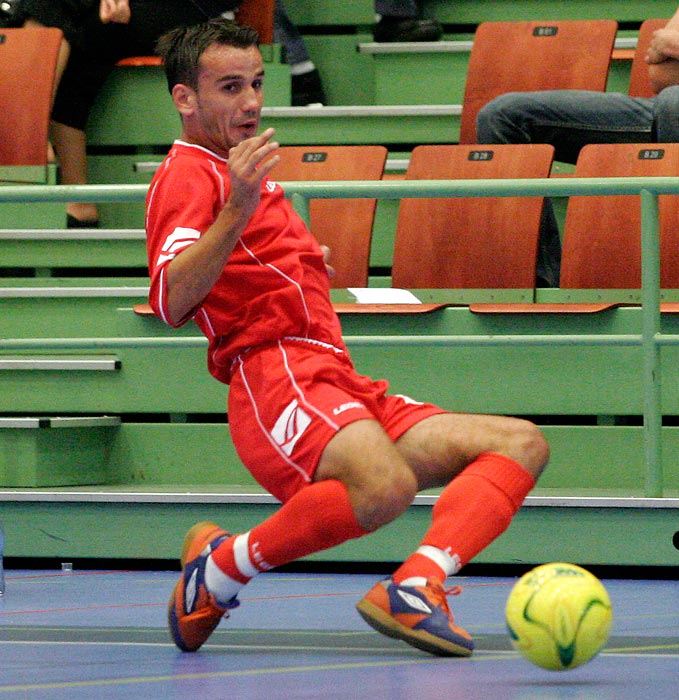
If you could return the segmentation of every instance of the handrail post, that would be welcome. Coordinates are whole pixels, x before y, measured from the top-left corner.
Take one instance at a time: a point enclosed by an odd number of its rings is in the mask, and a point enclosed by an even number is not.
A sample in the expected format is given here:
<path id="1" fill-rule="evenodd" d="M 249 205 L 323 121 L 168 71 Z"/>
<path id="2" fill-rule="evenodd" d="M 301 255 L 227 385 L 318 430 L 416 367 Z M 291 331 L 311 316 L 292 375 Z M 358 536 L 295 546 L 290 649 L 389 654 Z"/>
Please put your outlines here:
<path id="1" fill-rule="evenodd" d="M 661 377 L 660 348 L 658 341 L 661 320 L 660 305 L 660 235 L 658 194 L 647 189 L 642 189 L 640 193 L 641 205 L 641 221 L 642 325 L 643 381 L 643 419 L 645 470 L 645 497 L 663 497 Z"/>
<path id="2" fill-rule="evenodd" d="M 296 192 L 291 195 L 292 206 L 295 210 L 304 221 L 306 225 L 310 228 L 310 199 L 302 194 Z"/>

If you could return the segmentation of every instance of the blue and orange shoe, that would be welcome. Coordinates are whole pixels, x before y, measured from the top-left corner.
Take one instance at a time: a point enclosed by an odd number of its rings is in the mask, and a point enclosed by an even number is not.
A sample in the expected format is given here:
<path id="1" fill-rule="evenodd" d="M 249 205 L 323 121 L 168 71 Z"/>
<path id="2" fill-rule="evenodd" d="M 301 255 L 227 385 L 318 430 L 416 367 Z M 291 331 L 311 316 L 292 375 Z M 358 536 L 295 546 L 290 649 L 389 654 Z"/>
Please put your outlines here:
<path id="1" fill-rule="evenodd" d="M 205 564 L 210 553 L 231 535 L 213 523 L 202 522 L 193 526 L 186 535 L 181 556 L 182 574 L 171 596 L 168 607 L 168 618 L 170 633 L 175 644 L 183 651 L 189 652 L 198 650 L 216 628 L 222 618 L 229 616 L 229 610 L 239 606 L 239 601 L 234 597 L 225 606 L 218 604 L 213 594 L 207 591 L 205 584 Z"/>
<path id="2" fill-rule="evenodd" d="M 392 579 L 387 579 L 376 584 L 356 606 L 363 619 L 377 631 L 390 637 L 400 639 L 417 648 L 439 656 L 470 656 L 474 648 L 474 644 L 469 634 L 463 629 L 455 624 L 447 602 L 447 595 L 460 593 L 460 588 L 446 590 L 440 580 L 431 577 L 424 586 L 404 586 L 394 583 Z"/>

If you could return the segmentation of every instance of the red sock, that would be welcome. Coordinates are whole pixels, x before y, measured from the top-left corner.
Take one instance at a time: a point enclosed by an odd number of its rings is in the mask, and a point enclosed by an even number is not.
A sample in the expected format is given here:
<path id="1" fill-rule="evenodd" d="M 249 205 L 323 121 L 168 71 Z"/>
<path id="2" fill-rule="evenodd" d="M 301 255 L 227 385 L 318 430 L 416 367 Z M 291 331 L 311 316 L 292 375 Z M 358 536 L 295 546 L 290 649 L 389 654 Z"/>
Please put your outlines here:
<path id="1" fill-rule="evenodd" d="M 447 576 L 455 573 L 501 534 L 508 526 L 535 483 L 533 476 L 513 459 L 491 452 L 481 455 L 472 463 L 444 489 L 433 508 L 432 523 L 419 548 L 392 576 L 397 583 L 412 577 L 434 577 L 444 580 Z"/>
<path id="2" fill-rule="evenodd" d="M 216 549 L 212 554 L 213 560 L 221 570 L 234 579 L 245 582 L 256 572 L 270 569 L 340 544 L 350 539 L 361 537 L 368 533 L 358 523 L 345 486 L 341 481 L 329 480 L 312 484 L 298 492 L 273 515 L 247 533 L 247 563 L 238 566 L 239 555 L 234 556 L 233 538 Z"/>

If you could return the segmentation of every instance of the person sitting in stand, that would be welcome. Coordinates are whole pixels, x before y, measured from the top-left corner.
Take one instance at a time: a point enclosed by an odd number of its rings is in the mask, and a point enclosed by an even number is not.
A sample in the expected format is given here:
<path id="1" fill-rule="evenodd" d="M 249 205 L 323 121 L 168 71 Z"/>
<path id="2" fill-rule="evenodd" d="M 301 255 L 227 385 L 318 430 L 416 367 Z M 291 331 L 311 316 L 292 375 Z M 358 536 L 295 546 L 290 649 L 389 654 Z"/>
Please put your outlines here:
<path id="1" fill-rule="evenodd" d="M 575 164 L 581 147 L 591 143 L 624 143 L 679 142 L 679 8 L 664 28 L 656 31 L 651 41 L 646 58 L 649 68 L 649 79 L 656 94 L 651 98 L 632 97 L 624 93 L 580 90 L 553 90 L 507 93 L 494 98 L 480 110 L 477 116 L 477 143 L 483 144 L 528 143 L 547 143 L 555 146 L 555 160 Z M 542 286 L 559 287 L 561 248 L 559 229 L 550 200 L 546 200 L 541 226 L 538 271 Z"/>

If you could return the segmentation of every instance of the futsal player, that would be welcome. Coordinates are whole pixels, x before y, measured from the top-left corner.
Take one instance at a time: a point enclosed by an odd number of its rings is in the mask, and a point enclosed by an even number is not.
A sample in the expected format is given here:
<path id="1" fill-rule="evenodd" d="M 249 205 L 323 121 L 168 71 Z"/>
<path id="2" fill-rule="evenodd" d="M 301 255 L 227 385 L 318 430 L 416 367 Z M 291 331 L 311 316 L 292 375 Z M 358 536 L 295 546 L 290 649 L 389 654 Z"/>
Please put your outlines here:
<path id="1" fill-rule="evenodd" d="M 457 414 L 413 397 L 391 394 L 386 383 L 357 374 L 342 339 L 340 324 L 330 301 L 328 272 L 322 250 L 274 180 L 278 146 L 272 128 L 259 132 L 265 70 L 254 31 L 218 20 L 165 34 L 159 44 L 174 105 L 180 116 L 183 130 L 151 182 L 147 200 L 147 227 L 151 306 L 159 317 L 175 328 L 193 318 L 209 340 L 208 367 L 215 378 L 228 385 L 229 431 L 241 459 L 259 483 L 282 502 L 281 509 L 251 530 L 231 534 L 214 523 L 198 523 L 187 533 L 181 555 L 182 573 L 169 601 L 169 625 L 173 640 L 183 651 L 196 651 L 238 603 L 239 590 L 259 573 L 371 533 L 404 513 L 419 490 L 442 487 L 429 527 L 416 551 L 387 579 L 376 584 L 357 605 L 359 613 L 376 630 L 438 655 L 469 656 L 474 647 L 470 634 L 453 621 L 443 583 L 506 529 L 547 462 L 549 448 L 539 429 L 528 421 L 507 417 Z M 442 382 L 455 366 L 440 368 Z"/>

